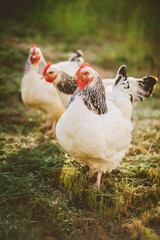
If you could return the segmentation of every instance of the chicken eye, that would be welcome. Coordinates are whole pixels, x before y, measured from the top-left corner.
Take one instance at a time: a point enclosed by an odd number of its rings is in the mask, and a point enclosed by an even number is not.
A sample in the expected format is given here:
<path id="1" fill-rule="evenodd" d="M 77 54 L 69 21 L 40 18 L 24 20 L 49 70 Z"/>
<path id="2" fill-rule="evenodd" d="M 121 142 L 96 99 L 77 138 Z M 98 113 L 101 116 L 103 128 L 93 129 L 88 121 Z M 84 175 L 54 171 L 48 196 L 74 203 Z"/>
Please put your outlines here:
<path id="1" fill-rule="evenodd" d="M 88 72 L 85 72 L 84 75 L 88 75 Z"/>
<path id="2" fill-rule="evenodd" d="M 53 74 L 53 71 L 50 71 L 50 74 Z"/>

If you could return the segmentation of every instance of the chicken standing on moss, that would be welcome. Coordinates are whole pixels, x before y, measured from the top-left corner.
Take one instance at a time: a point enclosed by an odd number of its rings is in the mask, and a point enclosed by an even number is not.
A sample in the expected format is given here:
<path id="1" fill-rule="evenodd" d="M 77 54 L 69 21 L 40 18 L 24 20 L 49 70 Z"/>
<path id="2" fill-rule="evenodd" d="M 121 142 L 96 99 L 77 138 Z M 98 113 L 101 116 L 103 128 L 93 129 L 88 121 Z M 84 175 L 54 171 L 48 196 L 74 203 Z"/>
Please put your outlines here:
<path id="1" fill-rule="evenodd" d="M 60 99 L 58 94 L 57 91 L 53 85 L 41 80 L 41 75 L 46 65 L 46 63 L 42 54 L 41 50 L 34 44 L 32 48 L 30 49 L 29 56 L 26 63 L 24 71 L 24 75 L 22 79 L 21 86 L 21 94 L 23 102 L 28 106 L 33 108 L 34 109 L 42 111 L 47 117 L 47 128 L 49 129 L 50 124 L 52 123 L 52 130 L 47 132 L 53 132 L 51 133 L 55 134 L 55 129 L 56 123 L 65 110 Z"/>
<path id="2" fill-rule="evenodd" d="M 97 156 L 97 165 L 106 165 L 103 172 L 110 171 L 116 167 L 123 156 L 124 156 L 125 152 L 129 146 L 131 129 L 131 112 L 132 110 L 131 101 L 133 106 L 138 101 L 144 100 L 144 98 L 151 95 L 158 79 L 154 77 L 145 77 L 140 79 L 130 78 L 126 80 L 126 67 L 124 66 L 119 69 L 115 79 L 109 79 L 109 84 L 107 85 L 107 79 L 102 81 L 96 72 L 92 69 L 83 65 L 77 73 L 78 77 L 77 81 L 70 75 L 60 69 L 56 68 L 49 63 L 43 74 L 43 78 L 49 82 L 53 82 L 59 93 L 61 98 L 65 101 L 66 107 L 71 97 L 70 103 L 66 111 L 60 119 L 57 128 L 57 136 L 60 143 L 64 149 L 79 161 L 84 162 L 90 166 L 90 169 L 94 169 L 99 170 L 97 181 L 98 188 L 100 185 L 100 179 L 103 171 L 103 167 L 100 169 L 94 162 Z M 97 123 L 92 120 L 92 115 L 94 116 L 94 108 L 96 108 L 95 104 L 99 105 L 99 98 L 103 100 L 102 109 L 105 105 L 104 100 L 106 97 L 107 115 L 101 114 L 101 110 L 99 108 L 100 113 L 93 118 L 97 118 Z M 123 120 L 124 125 L 128 122 L 130 126 L 128 133 L 125 134 L 121 129 L 123 126 L 118 120 L 114 125 L 110 121 L 112 116 L 117 119 Z M 112 146 L 117 145 L 117 140 L 121 142 L 128 141 L 128 146 L 122 151 L 117 152 L 112 149 Z M 82 100 L 80 105 L 75 104 L 75 113 L 71 111 L 72 99 L 76 98 L 76 103 L 83 92 L 86 96 L 88 92 L 88 96 L 82 97 L 84 106 L 82 108 Z M 100 119 L 107 128 L 103 130 L 107 133 L 105 137 L 104 135 Z M 103 142 L 103 136 L 106 143 L 106 145 L 102 144 L 102 148 L 98 144 Z M 104 159 L 99 159 L 98 153 L 100 155 L 107 159 L 106 164 Z M 102 136 L 97 137 L 97 131 L 103 133 Z M 91 82 L 88 77 L 87 74 L 94 77 Z M 113 130 L 116 125 L 120 127 L 117 127 L 117 133 Z M 95 91 L 90 91 L 90 85 L 96 84 L 91 88 Z M 67 129 L 65 125 L 62 119 L 66 119 L 67 117 L 66 123 Z M 83 90 L 77 89 L 77 83 Z M 102 97 L 98 89 L 103 90 Z M 103 122 L 105 118 L 108 119 L 108 123 Z M 122 135 L 118 136 L 118 132 L 122 131 Z M 81 75 L 82 70 L 88 70 Z M 117 158 L 115 164 L 113 160 L 116 156 Z M 114 153 L 110 160 L 107 158 Z M 115 110 L 116 107 L 115 115 L 111 113 Z M 90 120 L 92 124 L 92 126 L 90 130 Z M 86 110 L 85 104 L 90 111 Z M 102 87 L 96 89 L 97 85 Z M 89 155 L 88 159 L 86 161 L 85 158 Z M 87 114 L 91 118 L 87 119 Z M 89 160 L 92 156 L 94 160 Z M 89 130 L 89 136 L 86 135 Z M 80 152 L 82 152 L 82 160 L 81 157 Z M 102 153 L 98 152 L 103 149 Z M 99 94 L 95 94 L 96 90 Z M 62 123 L 63 127 L 59 127 Z M 106 147 L 110 147 L 109 151 Z M 87 84 L 83 83 L 86 80 Z M 124 132 L 127 127 L 124 127 Z M 109 127 L 109 120 L 111 125 Z M 90 149 L 88 153 L 86 150 Z M 75 90 L 75 93 L 72 95 Z"/>
<path id="3" fill-rule="evenodd" d="M 66 152 L 72 156 L 79 162 L 87 164 L 90 168 L 90 169 L 98 172 L 96 185 L 100 188 L 100 184 L 102 173 L 109 172 L 118 167 L 121 161 L 129 147 L 131 139 L 131 133 L 133 128 L 131 120 L 132 110 L 131 98 L 129 82 L 128 82 L 126 74 L 127 69 L 125 65 L 119 69 L 116 81 L 112 90 L 111 97 L 107 98 L 103 82 L 97 72 L 84 63 L 76 73 L 78 87 L 72 96 L 68 106 L 66 110 L 57 123 L 56 130 L 57 139 Z"/>

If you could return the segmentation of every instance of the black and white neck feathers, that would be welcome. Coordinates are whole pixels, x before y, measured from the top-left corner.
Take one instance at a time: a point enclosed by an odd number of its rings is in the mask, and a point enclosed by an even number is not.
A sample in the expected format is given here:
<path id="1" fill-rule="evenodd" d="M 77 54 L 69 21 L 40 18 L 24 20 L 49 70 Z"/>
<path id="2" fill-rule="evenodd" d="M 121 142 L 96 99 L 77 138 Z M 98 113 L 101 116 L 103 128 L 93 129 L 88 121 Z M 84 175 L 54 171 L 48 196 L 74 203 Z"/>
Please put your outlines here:
<path id="1" fill-rule="evenodd" d="M 70 95 L 74 93 L 77 87 L 77 83 L 75 79 L 72 78 L 72 76 L 64 72 L 61 72 L 61 77 L 60 81 L 57 81 L 56 86 L 59 91 L 65 94 Z"/>
<path id="2" fill-rule="evenodd" d="M 96 114 L 101 115 L 107 113 L 107 106 L 106 102 L 105 89 L 101 79 L 98 75 L 96 78 L 96 84 L 94 85 L 88 86 L 84 89 L 77 88 L 73 95 L 72 96 L 68 106 L 74 101 L 77 96 L 81 97 L 83 101 L 85 106 L 91 111 L 95 112 Z"/>

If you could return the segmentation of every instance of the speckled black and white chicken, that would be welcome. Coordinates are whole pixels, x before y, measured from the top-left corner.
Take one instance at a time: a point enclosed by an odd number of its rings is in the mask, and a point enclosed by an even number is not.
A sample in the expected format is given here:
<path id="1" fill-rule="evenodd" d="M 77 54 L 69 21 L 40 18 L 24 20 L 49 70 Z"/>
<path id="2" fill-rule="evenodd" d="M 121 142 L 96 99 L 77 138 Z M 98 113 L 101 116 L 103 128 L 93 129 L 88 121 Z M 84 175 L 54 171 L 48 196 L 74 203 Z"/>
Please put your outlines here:
<path id="1" fill-rule="evenodd" d="M 82 57 L 83 55 L 82 51 L 81 50 L 77 50 L 76 52 L 71 55 L 68 61 L 65 61 L 54 64 L 48 63 L 46 67 L 44 73 L 43 71 L 43 76 L 46 76 L 46 74 L 50 74 L 51 76 L 51 78 L 48 77 L 48 82 L 53 82 L 54 79 L 54 85 L 55 86 L 63 104 L 65 108 L 66 108 L 71 97 L 73 93 L 77 87 L 77 85 L 76 81 L 72 80 L 72 77 L 79 68 L 84 61 Z M 53 76 L 53 81 L 52 79 Z"/>
<path id="2" fill-rule="evenodd" d="M 50 124 L 51 121 L 52 123 L 52 132 L 55 133 L 55 129 L 56 123 L 64 111 L 65 110 L 60 99 L 58 94 L 57 91 L 53 85 L 41 80 L 41 76 L 46 65 L 46 63 L 42 54 L 41 50 L 34 44 L 32 48 L 30 49 L 29 56 L 26 63 L 24 71 L 24 75 L 21 82 L 21 94 L 23 102 L 28 106 L 33 108 L 37 110 L 41 110 L 44 114 L 46 114 L 48 120 L 47 123 L 48 128 Z"/>
<path id="3" fill-rule="evenodd" d="M 66 108 L 69 102 L 72 95 L 76 89 L 77 87 L 77 83 L 75 79 L 73 79 L 71 74 L 69 74 L 61 69 L 54 65 L 52 65 L 49 62 L 43 74 L 45 79 L 49 82 L 53 82 L 53 83 L 57 90 L 64 106 Z M 132 97 L 132 106 L 136 105 L 137 102 L 142 101 L 147 97 L 151 96 L 158 80 L 156 77 L 152 76 L 144 76 L 146 77 L 138 78 L 128 77 L 128 79 L 130 86 L 130 90 Z M 105 87 L 105 90 L 108 95 L 109 96 L 115 83 L 117 79 L 117 77 L 113 79 L 103 79 L 103 83 Z"/>
<path id="4" fill-rule="evenodd" d="M 119 166 L 121 160 L 124 156 L 129 147 L 131 139 L 131 133 L 133 128 L 131 120 L 132 110 L 130 87 L 126 75 L 127 67 L 123 66 L 119 69 L 117 77 L 111 93 L 108 100 L 104 85 L 98 73 L 86 64 L 83 64 L 76 74 L 78 87 L 72 96 L 68 106 L 66 110 L 59 120 L 56 127 L 56 133 L 58 141 L 65 151 L 72 156 L 79 162 L 87 164 L 90 168 L 90 169 L 98 172 L 97 179 L 97 186 L 100 187 L 101 176 L 103 172 L 110 172 Z"/>

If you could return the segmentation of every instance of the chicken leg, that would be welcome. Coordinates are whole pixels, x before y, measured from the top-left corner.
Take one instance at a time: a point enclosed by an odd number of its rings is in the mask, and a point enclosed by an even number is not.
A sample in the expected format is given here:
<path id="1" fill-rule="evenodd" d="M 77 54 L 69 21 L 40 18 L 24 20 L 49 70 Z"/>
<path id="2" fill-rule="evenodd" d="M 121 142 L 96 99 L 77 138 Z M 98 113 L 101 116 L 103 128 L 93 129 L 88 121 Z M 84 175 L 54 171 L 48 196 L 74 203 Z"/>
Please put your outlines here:
<path id="1" fill-rule="evenodd" d="M 56 121 L 54 120 L 52 124 L 52 128 L 49 130 L 47 130 L 45 134 L 53 134 L 53 136 L 56 136 L 55 127 L 56 129 Z"/>
<path id="2" fill-rule="evenodd" d="M 42 123 L 43 128 L 47 128 L 47 131 L 51 125 L 51 121 L 48 117 L 47 120 L 43 125 Z"/>
<path id="3" fill-rule="evenodd" d="M 56 121 L 54 120 L 52 125 L 52 129 L 51 130 L 54 136 L 56 136 L 56 130 L 55 132 L 56 126 Z"/>
<path id="4" fill-rule="evenodd" d="M 103 172 L 98 172 L 96 184 L 99 191 L 100 188 L 101 181 L 102 173 Z"/>

